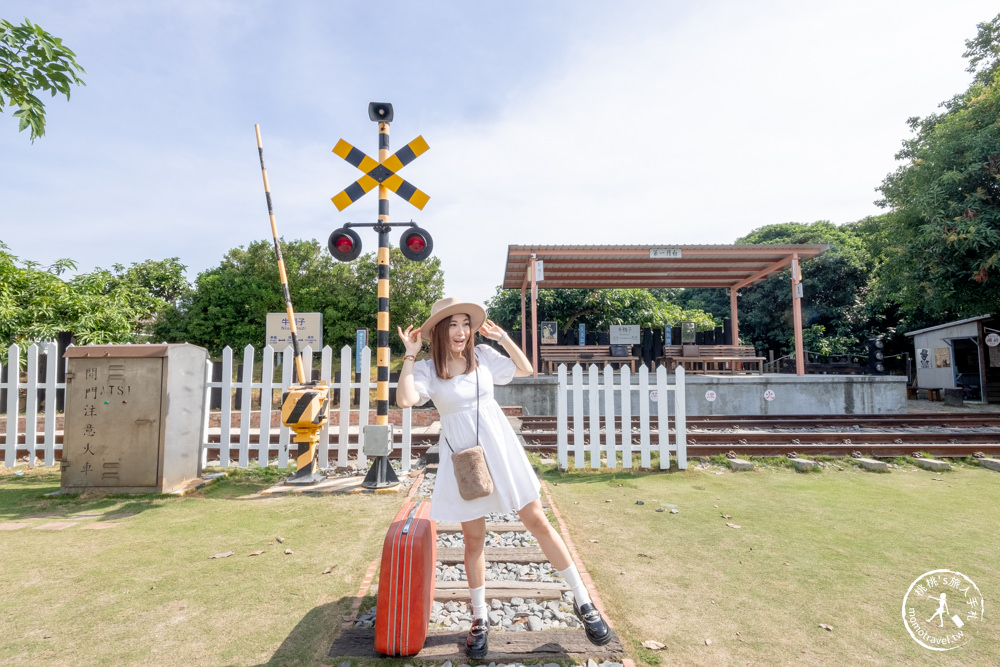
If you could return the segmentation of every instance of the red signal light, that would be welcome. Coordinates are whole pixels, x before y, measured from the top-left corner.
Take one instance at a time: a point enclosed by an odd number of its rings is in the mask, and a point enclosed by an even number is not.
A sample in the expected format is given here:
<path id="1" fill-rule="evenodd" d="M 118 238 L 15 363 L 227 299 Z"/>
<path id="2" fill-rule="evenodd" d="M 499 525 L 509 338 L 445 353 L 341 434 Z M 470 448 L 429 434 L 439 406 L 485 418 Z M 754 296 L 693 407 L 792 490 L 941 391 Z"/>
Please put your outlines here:
<path id="1" fill-rule="evenodd" d="M 339 261 L 347 262 L 355 259 L 360 255 L 362 247 L 359 235 L 352 229 L 344 227 L 334 231 L 330 236 L 328 242 L 328 248 L 332 256 Z"/>
<path id="2" fill-rule="evenodd" d="M 430 255 L 433 249 L 433 242 L 431 237 L 427 231 L 418 227 L 411 227 L 402 234 L 400 242 L 400 249 L 404 257 L 413 261 L 423 261 Z"/>

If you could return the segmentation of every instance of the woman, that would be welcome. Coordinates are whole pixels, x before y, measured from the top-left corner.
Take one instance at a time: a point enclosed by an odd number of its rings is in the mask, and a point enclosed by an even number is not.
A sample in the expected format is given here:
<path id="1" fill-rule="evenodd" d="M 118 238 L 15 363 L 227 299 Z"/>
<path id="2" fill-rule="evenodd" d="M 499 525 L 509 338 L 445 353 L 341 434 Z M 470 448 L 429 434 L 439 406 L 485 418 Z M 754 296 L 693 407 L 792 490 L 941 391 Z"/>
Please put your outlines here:
<path id="1" fill-rule="evenodd" d="M 431 519 L 461 522 L 465 546 L 465 566 L 472 603 L 474 620 L 467 639 L 467 655 L 477 660 L 488 653 L 488 606 L 486 602 L 484 548 L 486 532 L 486 514 L 516 510 L 525 527 L 533 534 L 552 566 L 563 576 L 574 592 L 574 609 L 582 621 L 588 639 L 597 646 L 610 642 L 610 630 L 593 603 L 562 539 L 547 520 L 540 501 L 540 484 L 513 430 L 493 396 L 493 386 L 509 383 L 513 378 L 531 375 L 533 366 L 505 331 L 487 318 L 482 306 L 447 298 L 434 303 L 430 317 L 417 329 L 396 327 L 406 349 L 396 393 L 397 403 L 403 409 L 432 400 L 440 413 L 444 443 L 432 500 Z M 477 432 L 495 487 L 491 495 L 467 502 L 461 498 L 450 459 L 450 450 L 459 451 L 475 445 Z M 504 356 L 487 345 L 473 346 L 476 331 L 501 345 L 510 357 Z M 432 359 L 415 361 L 424 339 L 431 341 Z"/>

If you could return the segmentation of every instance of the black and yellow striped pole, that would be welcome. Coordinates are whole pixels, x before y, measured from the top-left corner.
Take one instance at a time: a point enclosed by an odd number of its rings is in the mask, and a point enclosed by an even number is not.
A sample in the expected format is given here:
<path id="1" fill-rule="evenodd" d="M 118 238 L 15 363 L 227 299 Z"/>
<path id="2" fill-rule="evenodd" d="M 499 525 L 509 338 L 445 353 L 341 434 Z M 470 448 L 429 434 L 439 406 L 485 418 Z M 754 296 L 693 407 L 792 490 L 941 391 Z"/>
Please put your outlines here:
<path id="1" fill-rule="evenodd" d="M 255 124 L 255 132 L 270 223 L 279 272 L 279 276 L 283 292 L 297 374 L 298 381 L 303 384 L 307 382 L 304 371 L 298 346 L 297 331 L 286 271 L 281 250 L 269 185 L 263 154 L 262 142 L 259 124 Z"/>
<path id="2" fill-rule="evenodd" d="M 389 370 L 389 281 L 390 275 L 389 220 L 389 211 L 388 188 L 380 183 L 378 189 L 378 226 L 375 228 L 378 234 L 378 247 L 377 264 L 378 270 L 377 289 L 378 303 L 377 326 L 377 376 L 376 399 L 376 425 L 388 426 Z M 379 122 L 379 163 L 385 163 L 389 158 L 389 122 Z"/>
<path id="3" fill-rule="evenodd" d="M 370 226 L 378 233 L 377 276 L 378 311 L 377 316 L 376 359 L 377 375 L 375 424 L 364 428 L 364 454 L 375 458 L 361 486 L 374 489 L 398 485 L 398 481 L 387 459 L 393 447 L 392 429 L 388 417 L 389 389 L 389 336 L 390 258 L 389 233 L 394 226 L 409 227 L 402 235 L 400 248 L 404 256 L 413 261 L 422 261 L 430 255 L 433 245 L 429 234 L 414 223 L 390 223 L 388 193 L 392 191 L 421 210 L 429 199 L 427 195 L 400 177 L 397 172 L 430 148 L 420 135 L 394 154 L 389 153 L 389 128 L 393 117 L 392 104 L 372 102 L 369 106 L 369 119 L 378 123 L 379 141 L 378 162 L 342 139 L 334 147 L 333 152 L 363 172 L 363 176 L 331 199 L 340 212 L 378 185 L 378 221 L 374 224 L 348 223 L 331 234 L 328 244 L 331 254 L 340 261 L 352 261 L 360 255 L 362 241 L 352 227 Z"/>
<path id="4" fill-rule="evenodd" d="M 328 421 L 327 412 L 329 401 L 329 387 L 326 382 L 312 382 L 306 376 L 298 344 L 297 331 L 286 271 L 283 260 L 263 154 L 262 141 L 259 125 L 255 124 L 255 131 L 269 217 L 289 325 L 298 382 L 282 394 L 281 407 L 283 424 L 296 434 L 292 441 L 297 444 L 296 471 L 293 476 L 285 480 L 287 484 L 312 485 L 326 478 L 318 472 L 316 450 L 322 428 Z"/>

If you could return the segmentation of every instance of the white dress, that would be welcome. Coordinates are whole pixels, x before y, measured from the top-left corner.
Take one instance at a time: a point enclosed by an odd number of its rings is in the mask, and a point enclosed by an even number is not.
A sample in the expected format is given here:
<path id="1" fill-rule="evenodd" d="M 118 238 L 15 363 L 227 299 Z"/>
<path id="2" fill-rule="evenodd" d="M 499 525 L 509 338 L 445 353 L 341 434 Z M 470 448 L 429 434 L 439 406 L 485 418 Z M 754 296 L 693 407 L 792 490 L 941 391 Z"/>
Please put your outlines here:
<path id="1" fill-rule="evenodd" d="M 470 501 L 461 498 L 451 463 L 451 448 L 457 452 L 474 445 L 476 436 L 476 371 L 446 380 L 437 378 L 433 360 L 422 360 L 414 364 L 414 381 L 421 405 L 432 399 L 440 414 L 442 433 L 440 445 L 440 461 L 433 491 L 430 518 L 437 521 L 463 522 L 481 518 L 492 512 L 504 513 L 521 509 L 539 497 L 540 484 L 512 427 L 493 396 L 493 386 L 510 383 L 517 368 L 512 360 L 488 346 L 480 345 L 476 349 L 479 365 L 479 437 L 494 484 L 494 492 L 489 496 Z"/>

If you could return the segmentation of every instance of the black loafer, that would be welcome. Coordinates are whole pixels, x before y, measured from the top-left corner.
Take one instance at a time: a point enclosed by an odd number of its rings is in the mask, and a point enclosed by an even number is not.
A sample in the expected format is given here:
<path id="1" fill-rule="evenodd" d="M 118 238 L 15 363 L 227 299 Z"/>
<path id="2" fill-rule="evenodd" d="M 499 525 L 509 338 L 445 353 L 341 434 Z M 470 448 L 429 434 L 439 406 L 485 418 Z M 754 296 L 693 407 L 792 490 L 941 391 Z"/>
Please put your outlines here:
<path id="1" fill-rule="evenodd" d="M 487 622 L 482 619 L 476 619 L 473 623 L 468 635 L 466 652 L 468 657 L 475 659 L 479 659 L 485 657 L 488 651 L 488 643 L 489 627 Z"/>
<path id="2" fill-rule="evenodd" d="M 573 608 L 576 614 L 582 622 L 587 637 L 590 642 L 597 646 L 603 646 L 610 642 L 612 635 L 611 631 L 601 614 L 592 603 L 586 603 L 579 608 L 574 600 Z"/>

